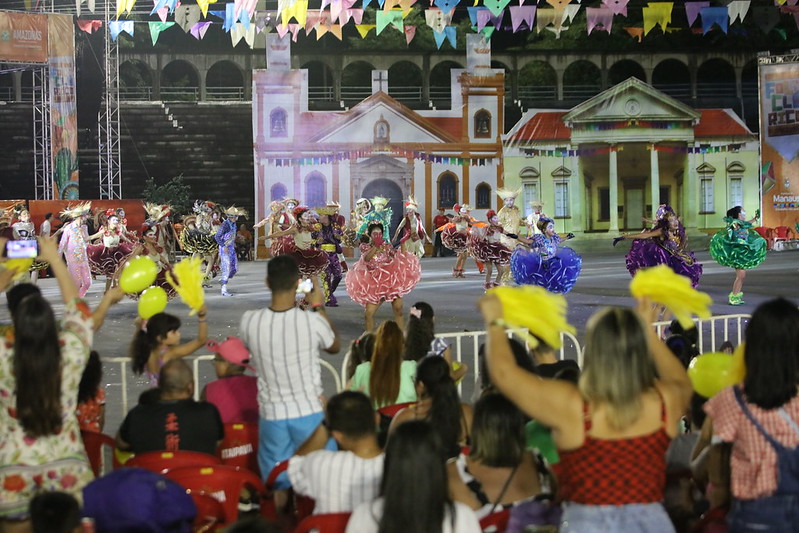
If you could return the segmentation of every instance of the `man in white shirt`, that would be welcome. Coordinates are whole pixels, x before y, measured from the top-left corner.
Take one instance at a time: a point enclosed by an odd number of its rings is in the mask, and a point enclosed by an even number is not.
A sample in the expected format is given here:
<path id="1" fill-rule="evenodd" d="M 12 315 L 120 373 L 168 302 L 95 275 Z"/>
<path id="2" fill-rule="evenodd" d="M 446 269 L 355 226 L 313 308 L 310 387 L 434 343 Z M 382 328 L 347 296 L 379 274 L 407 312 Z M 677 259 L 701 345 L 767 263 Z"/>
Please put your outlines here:
<path id="1" fill-rule="evenodd" d="M 375 412 L 368 397 L 361 392 L 345 391 L 331 397 L 326 406 L 326 419 L 289 461 L 288 475 L 295 493 L 310 497 L 315 500 L 314 514 L 350 512 L 361 503 L 373 500 L 378 496 L 383 470 L 384 456 L 378 444 Z M 330 451 L 323 448 L 331 437 L 337 442 L 340 451 Z"/>
<path id="2" fill-rule="evenodd" d="M 314 432 L 323 419 L 320 352 L 337 353 L 340 348 L 339 337 L 325 312 L 323 295 L 317 279 L 313 279 L 313 289 L 307 296 L 310 306 L 307 312 L 296 306 L 296 292 L 301 278 L 297 264 L 292 256 L 282 255 L 271 259 L 267 265 L 266 285 L 273 296 L 269 308 L 245 312 L 241 319 L 239 336 L 249 348 L 258 377 L 259 439 L 258 462 L 262 474 L 265 479 L 277 463 L 291 457 L 299 446 Z M 281 476 L 275 486 L 278 490 L 289 488 L 285 476 Z M 276 493 L 276 503 L 280 509 L 279 498 Z"/>
<path id="3" fill-rule="evenodd" d="M 50 236 L 51 232 L 51 219 L 53 213 L 49 212 L 45 214 L 45 219 L 40 227 L 39 235 L 45 237 Z"/>

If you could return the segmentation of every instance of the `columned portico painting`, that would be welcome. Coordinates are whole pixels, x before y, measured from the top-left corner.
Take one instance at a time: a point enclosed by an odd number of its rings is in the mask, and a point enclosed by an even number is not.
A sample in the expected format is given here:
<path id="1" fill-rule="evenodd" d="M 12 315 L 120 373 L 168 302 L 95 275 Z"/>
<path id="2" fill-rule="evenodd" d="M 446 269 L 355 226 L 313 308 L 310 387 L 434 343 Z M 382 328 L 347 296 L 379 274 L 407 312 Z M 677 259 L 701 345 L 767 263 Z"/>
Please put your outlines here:
<path id="1" fill-rule="evenodd" d="M 412 110 L 388 95 L 388 71 L 377 70 L 372 72 L 372 95 L 350 109 L 331 111 L 308 111 L 308 78 L 306 70 L 290 68 L 289 40 L 271 34 L 269 69 L 253 71 L 253 129 L 254 139 L 256 216 L 259 220 L 267 214 L 270 201 L 293 196 L 313 208 L 333 200 L 341 204 L 341 213 L 346 217 L 359 197 L 384 196 L 390 198 L 394 216 L 392 232 L 402 216 L 404 199 L 413 194 L 418 201 L 425 224 L 429 229 L 438 206 L 451 209 L 454 203 L 470 203 L 475 209 L 472 215 L 482 219 L 487 210 L 496 208 L 496 189 L 502 186 L 502 142 L 504 99 L 504 71 L 490 68 L 490 46 L 479 36 L 469 36 L 478 41 L 470 44 L 469 68 L 451 70 L 451 105 L 449 110 Z"/>
<path id="2" fill-rule="evenodd" d="M 759 168 L 757 138 L 730 109 L 694 110 L 635 78 L 631 78 L 567 111 L 529 110 L 505 137 L 505 180 L 508 188 L 523 187 L 526 210 L 530 211 L 529 200 L 544 201 L 544 212 L 555 219 L 558 232 L 613 234 L 626 230 L 641 230 L 652 219 L 659 204 L 668 202 L 681 215 L 687 230 L 709 230 L 723 226 L 722 218 L 729 207 L 741 204 L 752 214 L 759 205 Z"/>

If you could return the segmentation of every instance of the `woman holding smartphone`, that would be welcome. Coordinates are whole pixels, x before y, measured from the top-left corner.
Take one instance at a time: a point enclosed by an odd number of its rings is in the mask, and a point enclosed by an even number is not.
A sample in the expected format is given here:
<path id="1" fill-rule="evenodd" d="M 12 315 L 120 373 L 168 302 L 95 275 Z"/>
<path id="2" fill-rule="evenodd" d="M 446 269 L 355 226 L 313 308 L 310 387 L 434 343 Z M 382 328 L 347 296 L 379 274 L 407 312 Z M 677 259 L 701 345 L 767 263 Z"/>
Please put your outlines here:
<path id="1" fill-rule="evenodd" d="M 414 254 L 393 248 L 390 243 L 383 240 L 383 223 L 373 222 L 368 227 L 369 242 L 360 245 L 361 256 L 353 268 L 348 271 L 345 280 L 347 291 L 351 299 L 365 308 L 365 331 L 374 330 L 374 316 L 383 302 L 390 302 L 394 315 L 394 319 L 401 329 L 404 329 L 402 298 L 412 290 L 421 278 L 421 269 L 419 260 Z"/>

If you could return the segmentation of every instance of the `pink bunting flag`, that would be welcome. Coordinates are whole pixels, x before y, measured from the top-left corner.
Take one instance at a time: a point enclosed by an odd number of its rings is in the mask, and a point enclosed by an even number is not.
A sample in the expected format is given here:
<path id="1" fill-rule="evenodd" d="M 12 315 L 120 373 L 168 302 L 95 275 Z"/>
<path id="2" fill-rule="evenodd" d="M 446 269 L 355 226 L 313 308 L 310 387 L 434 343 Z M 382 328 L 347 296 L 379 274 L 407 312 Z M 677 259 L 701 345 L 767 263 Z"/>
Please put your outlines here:
<path id="1" fill-rule="evenodd" d="M 536 6 L 512 6 L 509 8 L 511 15 L 512 31 L 516 33 L 524 22 L 527 30 L 532 30 L 536 12 Z"/>
<path id="2" fill-rule="evenodd" d="M 288 33 L 289 29 L 288 25 L 285 25 L 281 24 L 276 26 L 276 31 L 281 38 L 285 36 Z"/>
<path id="3" fill-rule="evenodd" d="M 293 23 L 288 25 L 290 31 L 292 35 L 292 41 L 296 43 L 298 38 L 299 33 L 302 28 L 303 27 L 299 24 L 297 23 Z"/>
<path id="4" fill-rule="evenodd" d="M 340 17 L 340 23 L 342 26 L 346 24 L 351 20 L 357 25 L 362 23 L 363 15 L 363 9 L 358 8 L 356 9 L 348 9 L 344 11 Z"/>
<path id="5" fill-rule="evenodd" d="M 86 33 L 91 34 L 95 31 L 102 27 L 103 22 L 99 20 L 84 20 L 78 19 L 77 22 L 79 28 Z"/>
<path id="6" fill-rule="evenodd" d="M 586 8 L 587 26 L 587 34 L 590 35 L 594 29 L 598 29 L 602 31 L 606 31 L 609 35 L 611 32 L 612 23 L 614 12 L 608 8 Z"/>
<path id="7" fill-rule="evenodd" d="M 203 39 L 206 33 L 212 22 L 208 21 L 199 22 L 193 26 L 190 30 L 191 35 L 195 37 L 198 41 Z"/>
<path id="8" fill-rule="evenodd" d="M 627 16 L 627 5 L 630 0 L 602 0 L 602 4 L 611 10 L 616 15 Z"/>
<path id="9" fill-rule="evenodd" d="M 693 26 L 694 22 L 696 22 L 696 17 L 698 17 L 701 10 L 706 7 L 710 7 L 710 2 L 685 2 L 685 16 L 688 17 L 688 26 Z"/>
<path id="10" fill-rule="evenodd" d="M 412 41 L 415 36 L 416 30 L 416 26 L 404 26 L 403 30 L 406 38 L 406 44 L 410 44 L 411 40 Z"/>

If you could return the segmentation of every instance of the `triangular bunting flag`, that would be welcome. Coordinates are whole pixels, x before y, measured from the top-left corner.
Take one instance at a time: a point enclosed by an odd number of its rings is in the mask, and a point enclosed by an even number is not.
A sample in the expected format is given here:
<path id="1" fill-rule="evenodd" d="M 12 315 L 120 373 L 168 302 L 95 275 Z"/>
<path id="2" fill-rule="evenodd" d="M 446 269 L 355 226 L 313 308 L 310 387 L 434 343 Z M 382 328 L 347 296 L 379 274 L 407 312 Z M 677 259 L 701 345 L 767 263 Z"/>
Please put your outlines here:
<path id="1" fill-rule="evenodd" d="M 490 39 L 494 32 L 496 28 L 495 26 L 487 26 L 480 31 L 480 33 L 487 39 L 485 40 L 490 40 Z"/>
<path id="2" fill-rule="evenodd" d="M 416 30 L 416 26 L 412 26 L 406 25 L 404 27 L 404 31 L 406 38 L 406 44 L 410 44 L 411 40 L 412 41 L 415 36 Z"/>
<path id="3" fill-rule="evenodd" d="M 612 10 L 614 14 L 623 16 L 627 17 L 627 5 L 630 0 L 602 0 L 602 4 Z"/>
<path id="4" fill-rule="evenodd" d="M 510 0 L 484 0 L 483 3 L 486 8 L 495 16 L 500 15 L 505 8 L 510 2 Z"/>
<path id="5" fill-rule="evenodd" d="M 608 8 L 586 8 L 587 28 L 587 34 L 591 34 L 594 29 L 605 31 L 609 34 L 611 33 L 612 23 L 614 14 L 612 10 Z"/>
<path id="6" fill-rule="evenodd" d="M 732 24 L 737 20 L 743 23 L 745 17 L 748 12 L 750 5 L 750 0 L 734 0 L 727 5 L 729 17 L 729 23 Z"/>
<path id="7" fill-rule="evenodd" d="M 569 24 L 571 24 L 574 18 L 579 11 L 580 5 L 576 4 L 570 4 L 565 6 L 563 14 L 562 23 L 566 23 L 567 19 Z"/>
<path id="8" fill-rule="evenodd" d="M 433 3 L 442 10 L 445 14 L 449 14 L 457 5 L 459 2 L 459 0 L 434 0 Z"/>
<path id="9" fill-rule="evenodd" d="M 134 35 L 134 24 L 132 20 L 121 21 L 115 20 L 113 21 L 109 21 L 108 29 L 113 41 L 117 40 L 118 36 L 121 32 L 125 32 L 132 36 Z"/>
<path id="10" fill-rule="evenodd" d="M 182 28 L 184 32 L 188 32 L 201 20 L 201 8 L 197 5 L 182 4 L 177 6 L 175 12 L 175 22 Z"/>
<path id="11" fill-rule="evenodd" d="M 376 25 L 372 24 L 356 24 L 356 29 L 362 38 L 365 38 L 369 31 L 376 28 Z"/>
<path id="12" fill-rule="evenodd" d="M 435 32 L 439 32 L 443 31 L 443 28 L 450 25 L 452 18 L 451 14 L 444 14 L 444 12 L 437 8 L 430 8 L 425 11 L 425 21 L 428 27 L 429 27 Z"/>
<path id="13" fill-rule="evenodd" d="M 707 34 L 712 29 L 713 25 L 718 25 L 726 35 L 728 24 L 728 12 L 727 7 L 707 7 L 700 10 L 700 14 L 702 25 L 703 34 Z"/>
<path id="14" fill-rule="evenodd" d="M 685 9 L 689 27 L 693 25 L 697 18 L 701 9 L 710 6 L 710 1 L 692 1 L 685 3 Z"/>
<path id="15" fill-rule="evenodd" d="M 117 0 L 117 7 L 116 14 L 117 18 L 124 12 L 129 15 L 134 6 L 135 6 L 136 0 Z"/>
<path id="16" fill-rule="evenodd" d="M 158 38 L 161 32 L 169 28 L 175 24 L 175 22 L 152 22 L 148 22 L 151 40 L 154 47 L 157 42 Z"/>
<path id="17" fill-rule="evenodd" d="M 294 18 L 299 25 L 304 26 L 306 21 L 308 4 L 308 0 L 298 0 L 292 4 L 292 5 L 281 12 L 281 20 L 284 25 L 287 25 L 290 19 Z"/>
<path id="18" fill-rule="evenodd" d="M 197 4 L 200 8 L 201 11 L 203 15 L 203 17 L 207 17 L 208 11 L 208 6 L 212 3 L 214 3 L 218 0 L 197 0 Z"/>
<path id="19" fill-rule="evenodd" d="M 100 20 L 84 20 L 78 19 L 77 23 L 80 29 L 86 33 L 91 34 L 95 31 L 102 27 L 103 22 Z"/>
<path id="20" fill-rule="evenodd" d="M 208 21 L 202 21 L 194 25 L 190 30 L 191 35 L 195 37 L 197 40 L 201 40 L 205 35 L 212 22 Z"/>
<path id="21" fill-rule="evenodd" d="M 403 22 L 402 11 L 400 10 L 392 10 L 388 12 L 378 11 L 376 13 L 376 34 L 380 34 L 385 27 L 390 24 L 394 25 L 398 30 L 402 31 Z"/>
<path id="22" fill-rule="evenodd" d="M 455 48 L 456 44 L 456 27 L 452 26 L 448 26 L 441 32 L 434 32 L 434 36 L 437 47 L 440 49 L 445 39 L 448 40 L 452 47 Z"/>
<path id="23" fill-rule="evenodd" d="M 510 6 L 512 29 L 514 33 L 518 31 L 523 22 L 526 26 L 526 30 L 532 30 L 536 12 L 536 6 Z"/>

